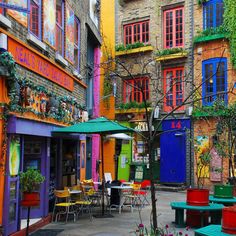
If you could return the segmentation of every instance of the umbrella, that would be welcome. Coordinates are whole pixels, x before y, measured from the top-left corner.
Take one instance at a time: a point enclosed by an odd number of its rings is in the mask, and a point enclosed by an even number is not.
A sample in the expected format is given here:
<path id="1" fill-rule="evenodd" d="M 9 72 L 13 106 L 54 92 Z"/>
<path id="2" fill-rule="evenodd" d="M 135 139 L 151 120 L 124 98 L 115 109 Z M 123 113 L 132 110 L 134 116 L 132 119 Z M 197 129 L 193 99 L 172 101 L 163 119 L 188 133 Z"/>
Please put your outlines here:
<path id="1" fill-rule="evenodd" d="M 104 171 L 104 166 L 103 145 L 103 136 L 106 134 L 114 134 L 126 132 L 134 132 L 136 131 L 132 129 L 119 124 L 119 123 L 115 122 L 104 117 L 98 117 L 100 118 L 93 119 L 86 122 L 84 122 L 70 126 L 62 128 L 59 128 L 53 131 L 53 133 L 62 134 L 71 134 L 73 135 L 78 133 L 81 134 L 100 134 L 101 136 L 101 146 L 102 176 L 102 213 L 101 217 L 106 217 L 104 209 L 104 192 L 105 188 Z"/>
<path id="2" fill-rule="evenodd" d="M 115 134 L 107 135 L 106 138 L 112 138 L 126 140 L 130 140 L 134 139 L 130 136 L 124 133 L 117 133 Z"/>

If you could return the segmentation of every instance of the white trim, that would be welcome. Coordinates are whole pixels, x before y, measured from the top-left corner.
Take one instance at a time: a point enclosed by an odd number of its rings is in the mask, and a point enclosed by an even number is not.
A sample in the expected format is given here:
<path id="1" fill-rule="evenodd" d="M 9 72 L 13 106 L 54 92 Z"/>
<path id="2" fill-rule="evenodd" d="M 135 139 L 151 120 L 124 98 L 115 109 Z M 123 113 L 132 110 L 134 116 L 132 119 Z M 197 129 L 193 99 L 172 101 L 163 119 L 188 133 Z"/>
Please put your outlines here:
<path id="1" fill-rule="evenodd" d="M 7 28 L 12 28 L 12 26 L 11 21 L 4 16 L 5 15 L 0 14 L 0 24 L 6 27 Z"/>
<path id="2" fill-rule="evenodd" d="M 68 62 L 57 52 L 56 51 L 55 59 L 56 61 L 64 66 L 68 66 Z"/>
<path id="3" fill-rule="evenodd" d="M 27 40 L 31 43 L 45 51 L 46 51 L 47 47 L 46 49 L 46 44 L 45 44 L 35 37 L 33 34 L 29 33 L 27 35 Z"/>
<path id="4" fill-rule="evenodd" d="M 78 74 L 80 73 L 76 70 L 74 70 L 73 73 L 73 75 L 79 79 L 80 80 L 84 79 L 83 78 L 81 74 Z"/>

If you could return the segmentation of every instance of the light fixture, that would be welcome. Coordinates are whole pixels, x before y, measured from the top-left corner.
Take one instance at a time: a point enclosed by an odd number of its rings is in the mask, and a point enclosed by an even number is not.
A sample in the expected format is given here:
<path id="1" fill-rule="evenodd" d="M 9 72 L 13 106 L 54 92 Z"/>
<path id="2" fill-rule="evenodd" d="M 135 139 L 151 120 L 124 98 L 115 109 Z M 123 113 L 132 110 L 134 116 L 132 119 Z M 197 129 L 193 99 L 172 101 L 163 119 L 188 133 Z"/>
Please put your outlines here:
<path id="1" fill-rule="evenodd" d="M 213 83 L 213 79 L 211 78 L 210 77 L 209 83 Z"/>

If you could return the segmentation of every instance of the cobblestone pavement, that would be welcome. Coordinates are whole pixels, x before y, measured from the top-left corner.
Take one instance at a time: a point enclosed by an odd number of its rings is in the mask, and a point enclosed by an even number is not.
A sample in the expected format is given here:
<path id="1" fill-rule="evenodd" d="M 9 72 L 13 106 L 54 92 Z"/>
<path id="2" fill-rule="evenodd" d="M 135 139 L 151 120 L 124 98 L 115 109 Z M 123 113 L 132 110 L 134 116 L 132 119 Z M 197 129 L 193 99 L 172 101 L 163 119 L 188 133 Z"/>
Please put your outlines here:
<path id="1" fill-rule="evenodd" d="M 118 214 L 118 211 L 112 211 L 113 218 L 94 218 L 91 222 L 87 213 L 86 213 L 79 217 L 76 222 L 71 221 L 66 224 L 62 222 L 52 223 L 46 226 L 36 233 L 33 234 L 33 236 L 53 235 L 62 236 L 128 236 L 135 235 L 134 232 L 140 222 L 139 217 L 139 211 L 135 208 L 132 213 L 129 208 L 124 208 L 121 214 Z M 157 200 L 158 226 L 165 228 L 166 225 L 168 225 L 171 232 L 182 232 L 183 236 L 187 235 L 192 236 L 194 235 L 193 229 L 189 229 L 187 232 L 185 228 L 175 228 L 173 223 L 175 214 L 174 210 L 171 209 L 170 204 L 171 201 L 185 201 L 186 197 L 186 191 L 179 192 L 175 192 L 157 191 Z M 149 229 L 150 225 L 151 205 L 143 207 L 140 213 L 144 225 Z M 95 211 L 100 209 L 94 209 Z"/>

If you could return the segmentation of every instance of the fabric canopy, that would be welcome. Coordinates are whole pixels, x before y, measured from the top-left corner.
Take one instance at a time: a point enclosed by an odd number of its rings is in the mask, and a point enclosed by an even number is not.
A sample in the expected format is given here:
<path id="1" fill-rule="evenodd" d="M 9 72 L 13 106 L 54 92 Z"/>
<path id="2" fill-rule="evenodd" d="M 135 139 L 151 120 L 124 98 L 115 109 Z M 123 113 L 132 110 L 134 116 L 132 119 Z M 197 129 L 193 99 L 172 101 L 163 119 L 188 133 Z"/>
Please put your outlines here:
<path id="1" fill-rule="evenodd" d="M 93 119 L 86 122 L 81 123 L 66 127 L 60 128 L 57 129 L 52 132 L 55 133 L 71 133 L 90 134 L 110 134 L 126 132 L 134 132 L 136 131 L 132 129 L 119 124 L 120 123 L 115 122 L 104 117 L 98 117 L 100 118 Z"/>
<path id="2" fill-rule="evenodd" d="M 124 133 L 117 133 L 115 134 L 107 135 L 106 138 L 112 138 L 126 140 L 130 140 L 134 139 L 130 136 Z"/>

